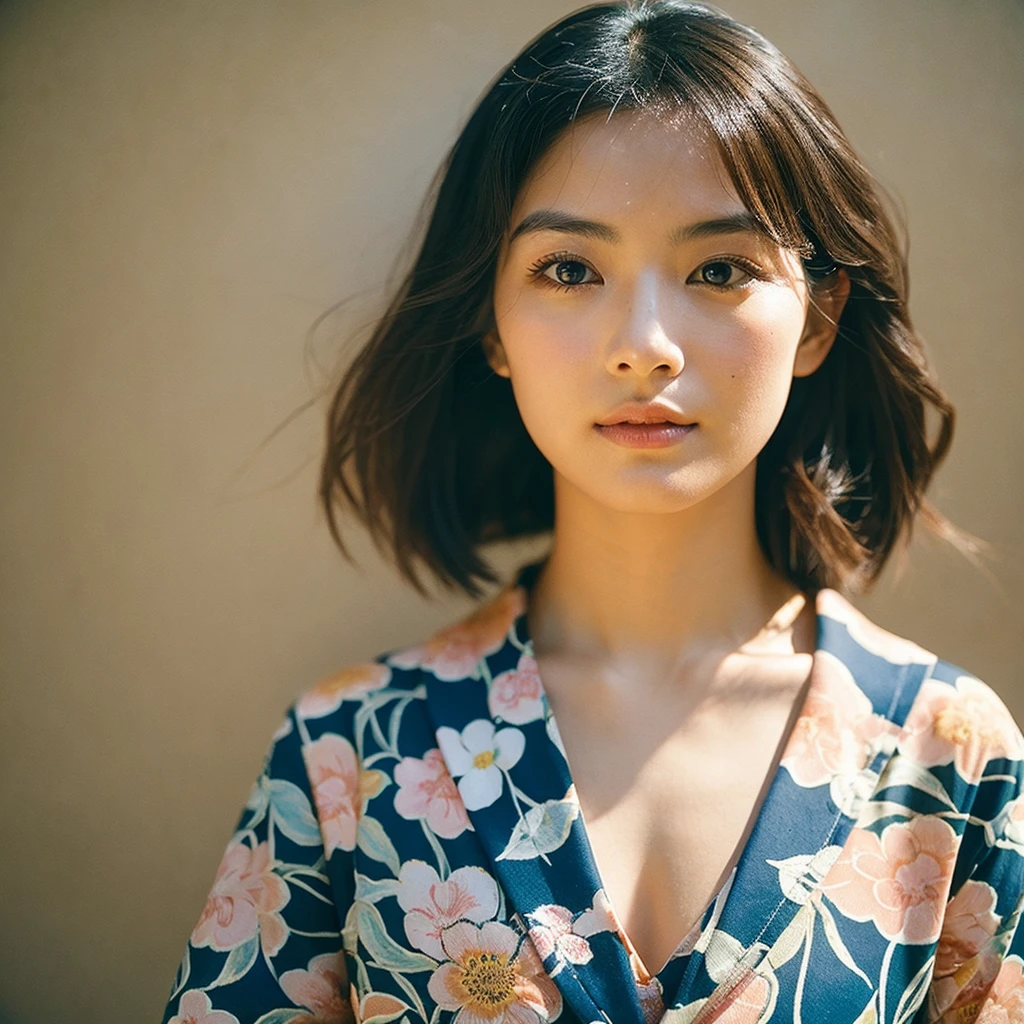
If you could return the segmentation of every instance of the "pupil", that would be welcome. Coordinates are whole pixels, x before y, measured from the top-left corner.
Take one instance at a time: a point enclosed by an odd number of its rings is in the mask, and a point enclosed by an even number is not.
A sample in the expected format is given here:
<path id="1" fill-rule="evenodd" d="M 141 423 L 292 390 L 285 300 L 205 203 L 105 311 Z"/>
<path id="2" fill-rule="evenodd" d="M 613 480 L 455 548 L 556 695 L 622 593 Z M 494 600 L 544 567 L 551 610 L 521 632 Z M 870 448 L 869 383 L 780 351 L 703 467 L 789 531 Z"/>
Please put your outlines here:
<path id="1" fill-rule="evenodd" d="M 724 263 L 719 262 L 710 264 L 705 267 L 702 275 L 707 283 L 716 284 L 723 284 L 727 283 L 731 270 L 731 265 Z"/>
<path id="2" fill-rule="evenodd" d="M 561 283 L 566 284 L 576 284 L 580 283 L 585 275 L 587 268 L 582 264 L 576 261 L 561 261 L 556 268 L 556 275 Z"/>

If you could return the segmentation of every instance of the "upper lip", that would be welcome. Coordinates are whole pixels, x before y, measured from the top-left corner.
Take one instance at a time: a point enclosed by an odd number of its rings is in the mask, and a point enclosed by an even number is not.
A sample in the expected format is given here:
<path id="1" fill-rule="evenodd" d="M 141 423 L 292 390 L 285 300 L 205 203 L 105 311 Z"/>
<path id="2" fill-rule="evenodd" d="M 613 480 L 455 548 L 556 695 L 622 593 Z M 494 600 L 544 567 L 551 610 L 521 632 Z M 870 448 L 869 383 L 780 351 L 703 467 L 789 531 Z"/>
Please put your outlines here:
<path id="1" fill-rule="evenodd" d="M 611 425 L 624 422 L 649 423 L 657 423 L 668 422 L 686 425 L 692 425 L 681 412 L 670 405 L 655 401 L 648 403 L 628 403 L 617 407 L 605 417 L 598 421 L 598 425 Z"/>

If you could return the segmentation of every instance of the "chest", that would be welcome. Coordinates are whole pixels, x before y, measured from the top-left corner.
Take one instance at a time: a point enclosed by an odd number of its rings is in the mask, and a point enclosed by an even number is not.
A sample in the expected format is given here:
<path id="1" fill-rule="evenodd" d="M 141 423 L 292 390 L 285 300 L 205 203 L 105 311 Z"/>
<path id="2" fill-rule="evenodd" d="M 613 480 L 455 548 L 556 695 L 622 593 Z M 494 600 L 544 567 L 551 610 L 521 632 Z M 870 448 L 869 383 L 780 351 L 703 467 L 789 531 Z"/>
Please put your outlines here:
<path id="1" fill-rule="evenodd" d="M 554 709 L 579 797 L 587 834 L 606 892 L 636 952 L 649 973 L 657 972 L 698 922 L 735 867 L 763 802 L 798 710 L 810 661 L 798 658 L 761 679 L 759 688 L 739 679 L 700 700 L 603 700 L 590 689 L 587 702 L 569 695 L 587 693 L 570 669 L 542 668 L 550 692 L 565 697 Z"/>

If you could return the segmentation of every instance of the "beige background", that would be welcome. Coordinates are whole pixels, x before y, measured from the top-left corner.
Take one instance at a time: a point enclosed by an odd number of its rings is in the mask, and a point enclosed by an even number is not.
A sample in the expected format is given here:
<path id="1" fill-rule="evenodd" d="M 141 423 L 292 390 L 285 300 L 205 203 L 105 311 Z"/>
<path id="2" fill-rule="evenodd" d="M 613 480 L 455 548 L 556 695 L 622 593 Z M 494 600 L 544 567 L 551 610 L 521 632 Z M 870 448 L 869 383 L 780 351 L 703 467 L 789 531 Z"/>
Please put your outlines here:
<path id="1" fill-rule="evenodd" d="M 321 390 L 347 331 L 373 313 L 429 178 L 484 84 L 530 37 L 576 4 L 541 0 L 210 0 L 19 3 L 0 1 L 0 376 L 3 707 L 0 824 L 3 887 L 0 1021 L 24 1023 L 157 1020 L 184 944 L 270 735 L 290 697 L 330 670 L 422 636 L 468 607 L 466 600 L 421 601 L 366 549 L 362 573 L 336 556 L 313 502 L 324 402 L 316 400 L 262 447 L 260 441 Z M 957 444 L 932 493 L 949 516 L 997 546 L 993 580 L 934 542 L 917 547 L 909 573 L 862 604 L 878 619 L 981 675 L 1024 717 L 1022 486 L 1022 156 L 1024 7 L 1012 0 L 732 0 L 725 9 L 758 27 L 794 58 L 827 97 L 871 167 L 903 198 L 910 215 L 915 314 L 962 418 Z M 356 297 L 319 327 L 307 352 L 305 331 L 334 301 Z"/>

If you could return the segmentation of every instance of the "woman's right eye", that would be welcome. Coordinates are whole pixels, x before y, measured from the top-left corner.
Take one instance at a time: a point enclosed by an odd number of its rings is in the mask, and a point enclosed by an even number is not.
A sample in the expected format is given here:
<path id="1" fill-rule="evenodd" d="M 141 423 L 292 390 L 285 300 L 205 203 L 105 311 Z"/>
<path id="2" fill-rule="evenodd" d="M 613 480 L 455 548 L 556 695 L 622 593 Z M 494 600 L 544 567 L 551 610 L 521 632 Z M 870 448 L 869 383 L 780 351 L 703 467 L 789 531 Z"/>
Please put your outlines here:
<path id="1" fill-rule="evenodd" d="M 541 284 L 563 290 L 572 290 L 580 286 L 600 283 L 600 278 L 591 267 L 571 254 L 555 254 L 540 261 L 529 269 L 531 277 L 537 278 Z M 592 279 L 587 279 L 588 274 L 594 275 Z"/>

